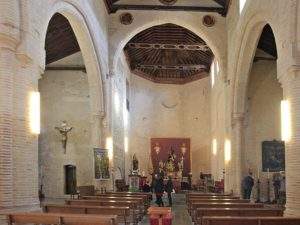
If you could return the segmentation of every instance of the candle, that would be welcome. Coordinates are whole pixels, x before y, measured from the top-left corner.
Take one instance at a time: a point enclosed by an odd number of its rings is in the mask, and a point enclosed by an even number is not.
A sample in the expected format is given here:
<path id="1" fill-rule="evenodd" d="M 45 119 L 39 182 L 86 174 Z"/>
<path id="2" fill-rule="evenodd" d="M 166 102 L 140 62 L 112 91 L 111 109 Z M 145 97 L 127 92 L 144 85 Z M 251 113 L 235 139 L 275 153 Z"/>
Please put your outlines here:
<path id="1" fill-rule="evenodd" d="M 269 180 L 270 176 L 270 171 L 268 167 L 267 172 L 267 177 Z"/>
<path id="2" fill-rule="evenodd" d="M 260 171 L 258 167 L 257 172 L 257 176 L 259 180 L 259 173 Z"/>

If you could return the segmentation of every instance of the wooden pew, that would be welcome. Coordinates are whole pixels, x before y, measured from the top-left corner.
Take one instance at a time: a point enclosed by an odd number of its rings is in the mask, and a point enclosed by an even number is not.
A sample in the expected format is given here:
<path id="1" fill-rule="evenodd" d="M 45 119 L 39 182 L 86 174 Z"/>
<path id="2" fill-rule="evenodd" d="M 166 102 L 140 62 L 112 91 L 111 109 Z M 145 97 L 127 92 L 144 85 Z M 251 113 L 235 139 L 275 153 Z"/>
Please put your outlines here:
<path id="1" fill-rule="evenodd" d="M 43 206 L 43 212 L 48 213 L 57 213 L 78 214 L 86 214 L 107 215 L 118 215 L 116 223 L 122 223 L 127 224 L 132 223 L 136 224 L 138 222 L 134 214 L 134 217 L 130 217 L 130 208 L 128 207 L 106 206 L 82 206 L 66 205 L 48 204 Z"/>
<path id="2" fill-rule="evenodd" d="M 195 224 L 199 225 L 203 225 L 202 220 L 203 216 L 229 216 L 248 217 L 265 217 L 270 216 L 275 217 L 282 217 L 283 215 L 283 209 L 275 208 L 197 208 L 196 211 L 196 215 Z"/>
<path id="3" fill-rule="evenodd" d="M 96 196 L 108 196 L 125 197 L 134 197 L 143 198 L 144 205 L 148 208 L 150 206 L 152 194 L 150 193 L 139 193 L 117 192 L 110 192 L 106 193 L 96 194 Z"/>
<path id="4" fill-rule="evenodd" d="M 112 194 L 124 196 L 124 195 L 128 195 L 141 196 L 147 196 L 148 200 L 152 201 L 151 200 L 152 194 L 151 192 L 108 192 L 104 194 Z"/>
<path id="5" fill-rule="evenodd" d="M 188 192 L 186 195 L 186 201 L 188 202 L 190 198 L 195 197 L 213 197 L 211 198 L 216 197 L 214 198 L 223 197 L 231 197 L 234 195 L 230 194 L 225 194 L 209 193 L 193 192 Z"/>
<path id="6" fill-rule="evenodd" d="M 44 224 L 51 225 L 49 224 L 58 225 L 92 225 L 90 224 L 97 225 L 116 225 L 116 220 L 117 216 L 113 215 L 95 216 L 97 215 L 85 215 L 79 214 L 81 215 L 67 214 L 53 214 L 51 213 L 47 214 L 38 212 L 34 213 L 30 212 L 31 213 L 17 213 L 7 214 L 7 217 L 8 225 L 17 224 Z"/>
<path id="7" fill-rule="evenodd" d="M 195 205 L 199 203 L 250 203 L 250 200 L 240 199 L 198 199 L 194 200 L 190 200 L 187 204 L 189 213 L 194 207 L 194 205 Z"/>
<path id="8" fill-rule="evenodd" d="M 262 208 L 265 206 L 261 203 L 228 203 L 230 202 L 222 203 L 205 203 L 201 202 L 203 203 L 194 203 L 191 207 L 190 211 L 189 212 L 193 221 L 195 221 L 196 213 L 196 209 L 199 208 Z"/>
<path id="9" fill-rule="evenodd" d="M 72 200 L 65 200 L 65 204 L 68 205 L 74 205 L 93 206 L 114 206 L 129 207 L 130 209 L 130 213 L 131 215 L 136 214 L 140 216 L 136 217 L 139 219 L 137 220 L 141 220 L 143 215 L 141 213 L 138 206 L 137 201 L 129 201 L 103 200 L 76 200 L 70 199 Z"/>
<path id="10" fill-rule="evenodd" d="M 141 213 L 147 214 L 146 213 L 147 207 L 145 205 L 142 197 L 138 197 L 134 196 L 135 197 L 119 196 L 100 196 L 96 195 L 98 196 L 82 196 L 82 199 L 87 200 L 107 200 L 124 201 L 137 201 L 138 206 L 140 209 Z"/>
<path id="11" fill-rule="evenodd" d="M 300 218 L 275 217 L 203 217 L 202 220 L 203 221 L 203 225 L 299 225 L 300 223 Z"/>

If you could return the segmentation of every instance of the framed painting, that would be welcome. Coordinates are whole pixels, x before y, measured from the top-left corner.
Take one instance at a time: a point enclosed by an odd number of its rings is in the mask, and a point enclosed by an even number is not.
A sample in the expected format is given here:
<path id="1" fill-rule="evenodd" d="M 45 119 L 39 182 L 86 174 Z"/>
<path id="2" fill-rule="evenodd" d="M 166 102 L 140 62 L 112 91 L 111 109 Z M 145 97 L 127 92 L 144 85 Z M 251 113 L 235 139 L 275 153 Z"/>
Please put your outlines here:
<path id="1" fill-rule="evenodd" d="M 262 166 L 263 172 L 267 172 L 269 169 L 269 172 L 276 172 L 285 171 L 285 145 L 283 141 L 280 141 L 274 140 L 272 141 L 266 141 L 262 142 Z"/>
<path id="2" fill-rule="evenodd" d="M 106 149 L 94 148 L 94 165 L 95 175 L 95 179 L 101 180 L 105 180 L 110 179 L 109 163 L 108 150 Z"/>

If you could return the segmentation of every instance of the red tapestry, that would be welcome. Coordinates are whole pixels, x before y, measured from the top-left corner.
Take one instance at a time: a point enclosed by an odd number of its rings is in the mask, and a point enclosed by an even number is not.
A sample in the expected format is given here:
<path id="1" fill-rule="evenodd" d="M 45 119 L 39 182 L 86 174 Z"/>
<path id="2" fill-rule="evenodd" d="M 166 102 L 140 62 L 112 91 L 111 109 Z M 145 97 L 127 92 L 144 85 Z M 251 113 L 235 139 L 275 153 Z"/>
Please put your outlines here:
<path id="1" fill-rule="evenodd" d="M 191 172 L 190 157 L 190 138 L 151 138 L 151 158 L 154 172 L 159 173 L 163 169 L 165 175 L 170 173 L 179 174 L 185 177 Z"/>

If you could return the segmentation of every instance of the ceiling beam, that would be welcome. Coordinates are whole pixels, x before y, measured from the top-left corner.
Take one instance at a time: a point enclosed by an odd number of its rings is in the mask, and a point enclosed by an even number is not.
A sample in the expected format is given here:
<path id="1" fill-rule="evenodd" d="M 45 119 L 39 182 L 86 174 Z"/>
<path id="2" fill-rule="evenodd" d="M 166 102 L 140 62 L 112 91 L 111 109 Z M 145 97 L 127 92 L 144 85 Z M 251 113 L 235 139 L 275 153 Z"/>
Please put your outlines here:
<path id="1" fill-rule="evenodd" d="M 210 50 L 208 46 L 205 44 L 200 44 L 194 45 L 196 44 L 191 45 L 185 44 L 176 44 L 158 43 L 128 43 L 127 47 L 134 49 L 160 49 L 177 50 L 181 50 L 200 51 L 208 51 Z"/>
<path id="2" fill-rule="evenodd" d="M 222 0 L 211 0 L 213 1 L 220 5 L 220 6 L 225 7 L 224 2 L 226 1 Z"/>
<path id="3" fill-rule="evenodd" d="M 207 67 L 204 65 L 161 65 L 155 64 L 151 65 L 141 64 L 136 64 L 135 67 L 135 69 L 148 69 L 165 70 L 195 70 L 193 71 L 201 70 L 205 70 Z"/>
<path id="4" fill-rule="evenodd" d="M 179 6 L 157 5 L 143 5 L 123 4 L 114 4 L 113 7 L 114 8 L 113 12 L 115 12 L 118 10 L 148 10 L 167 11 L 185 11 L 204 12 L 213 12 L 221 14 L 225 13 L 224 12 L 224 8 L 222 7 L 211 7 L 191 6 Z"/>

